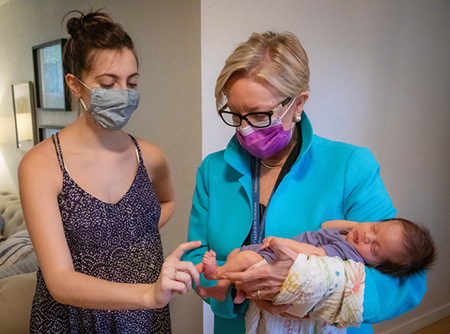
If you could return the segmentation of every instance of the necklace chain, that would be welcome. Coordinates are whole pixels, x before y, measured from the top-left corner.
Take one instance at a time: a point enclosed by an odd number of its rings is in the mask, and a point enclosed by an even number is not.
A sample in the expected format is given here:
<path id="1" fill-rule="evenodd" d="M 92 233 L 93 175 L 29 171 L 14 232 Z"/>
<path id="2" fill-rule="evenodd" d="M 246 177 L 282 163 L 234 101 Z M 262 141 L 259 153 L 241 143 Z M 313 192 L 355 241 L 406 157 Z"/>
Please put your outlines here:
<path id="1" fill-rule="evenodd" d="M 263 160 L 260 160 L 260 162 L 263 166 L 267 168 L 272 169 L 280 168 L 284 166 L 284 163 L 277 165 L 269 165 L 263 162 Z"/>

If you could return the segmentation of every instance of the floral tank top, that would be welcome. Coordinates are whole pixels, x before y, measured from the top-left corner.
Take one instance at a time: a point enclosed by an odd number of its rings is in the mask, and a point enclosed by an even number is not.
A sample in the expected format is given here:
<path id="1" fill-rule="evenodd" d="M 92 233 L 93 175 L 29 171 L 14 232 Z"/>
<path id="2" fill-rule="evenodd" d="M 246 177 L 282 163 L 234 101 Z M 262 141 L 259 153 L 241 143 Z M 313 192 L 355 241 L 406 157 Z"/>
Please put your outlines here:
<path id="1" fill-rule="evenodd" d="M 58 197 L 58 202 L 67 243 L 70 250 L 75 271 L 109 281 L 125 283 L 156 283 L 164 260 L 158 224 L 161 211 L 160 205 L 144 165 L 140 148 L 136 140 L 130 136 L 136 147 L 139 163 L 135 177 L 127 193 L 115 204 L 106 203 L 94 197 L 81 188 L 71 177 L 65 167 L 58 134 L 52 137 L 63 178 L 62 190 Z M 37 273 L 37 285 L 32 308 L 30 333 L 171 333 L 169 307 L 147 310 L 103 310 L 87 309 L 61 304 L 54 300 L 48 291 L 40 269 Z"/>

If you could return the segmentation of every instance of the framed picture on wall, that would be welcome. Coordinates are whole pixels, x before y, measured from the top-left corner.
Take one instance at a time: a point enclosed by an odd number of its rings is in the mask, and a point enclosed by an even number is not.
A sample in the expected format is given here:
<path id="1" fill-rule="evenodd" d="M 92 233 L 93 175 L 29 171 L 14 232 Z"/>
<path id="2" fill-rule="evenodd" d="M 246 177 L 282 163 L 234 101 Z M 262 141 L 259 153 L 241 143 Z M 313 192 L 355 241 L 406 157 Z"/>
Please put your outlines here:
<path id="1" fill-rule="evenodd" d="M 63 47 L 68 39 L 58 39 L 53 41 L 42 44 L 32 47 L 33 57 L 34 71 L 36 90 L 36 106 L 38 110 L 61 111 L 70 111 L 70 96 L 69 91 L 64 79 L 62 63 Z"/>
<path id="2" fill-rule="evenodd" d="M 19 150 L 27 151 L 34 146 L 37 142 L 36 113 L 34 107 L 33 90 L 33 86 L 31 82 L 24 83 L 12 84 L 12 91 L 14 114 L 16 137 L 16 145 Z"/>

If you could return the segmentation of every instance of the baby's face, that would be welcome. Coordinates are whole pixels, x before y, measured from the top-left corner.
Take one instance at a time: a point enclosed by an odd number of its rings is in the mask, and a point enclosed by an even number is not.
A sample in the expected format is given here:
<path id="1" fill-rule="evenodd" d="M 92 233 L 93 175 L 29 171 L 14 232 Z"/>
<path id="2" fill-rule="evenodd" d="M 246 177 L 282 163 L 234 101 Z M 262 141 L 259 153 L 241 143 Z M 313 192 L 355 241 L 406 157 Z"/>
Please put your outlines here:
<path id="1" fill-rule="evenodd" d="M 397 221 L 386 221 L 384 222 L 378 222 L 358 223 L 355 227 L 350 230 L 345 239 L 358 251 L 367 264 L 374 265 L 379 264 L 387 260 L 389 260 L 397 263 L 402 261 L 405 253 L 403 244 L 404 230 L 401 223 Z"/>

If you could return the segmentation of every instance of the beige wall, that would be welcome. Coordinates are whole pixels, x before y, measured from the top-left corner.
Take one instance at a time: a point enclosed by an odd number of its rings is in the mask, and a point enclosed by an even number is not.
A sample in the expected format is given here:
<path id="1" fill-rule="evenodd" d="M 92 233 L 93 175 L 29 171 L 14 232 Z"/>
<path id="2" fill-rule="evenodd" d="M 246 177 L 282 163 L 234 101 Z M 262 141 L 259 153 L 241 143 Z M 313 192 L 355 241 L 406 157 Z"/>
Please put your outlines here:
<path id="1" fill-rule="evenodd" d="M 450 245 L 448 241 L 450 234 L 450 115 L 450 2 L 445 0 L 370 0 L 323 0 L 319 1 L 299 0 L 274 1 L 270 0 L 202 0 L 202 72 L 203 138 L 202 155 L 224 148 L 233 131 L 224 126 L 215 111 L 213 84 L 227 56 L 241 42 L 247 39 L 253 31 L 278 30 L 290 30 L 298 35 L 310 57 L 311 77 L 311 94 L 304 108 L 312 122 L 314 131 L 321 136 L 370 148 L 381 165 L 381 174 L 399 215 L 429 225 L 438 246 L 440 259 L 428 276 L 428 291 L 418 308 L 394 320 L 375 326 L 377 333 L 407 334 L 450 313 Z"/>
<path id="2" fill-rule="evenodd" d="M 15 82 L 34 81 L 33 73 L 31 47 L 49 41 L 67 36 L 61 25 L 62 16 L 71 9 L 88 10 L 93 6 L 105 9 L 116 21 L 120 22 L 134 40 L 140 57 L 140 80 L 141 104 L 124 130 L 160 145 L 168 156 L 176 188 L 178 203 L 176 212 L 170 223 L 162 231 L 165 254 L 169 254 L 177 245 L 186 240 L 188 218 L 195 181 L 195 171 L 201 160 L 201 112 L 200 57 L 200 2 L 195 0 L 110 1 L 57 1 L 11 0 L 0 7 L 0 187 L 17 192 L 17 167 L 23 153 L 16 150 L 12 101 L 10 85 Z M 191 292 L 187 296 L 177 297 L 171 302 L 173 333 L 201 333 L 201 300 Z M 76 113 L 55 113 L 43 115 L 48 123 L 63 124 L 74 119 Z"/>

